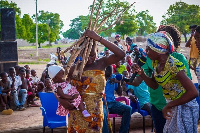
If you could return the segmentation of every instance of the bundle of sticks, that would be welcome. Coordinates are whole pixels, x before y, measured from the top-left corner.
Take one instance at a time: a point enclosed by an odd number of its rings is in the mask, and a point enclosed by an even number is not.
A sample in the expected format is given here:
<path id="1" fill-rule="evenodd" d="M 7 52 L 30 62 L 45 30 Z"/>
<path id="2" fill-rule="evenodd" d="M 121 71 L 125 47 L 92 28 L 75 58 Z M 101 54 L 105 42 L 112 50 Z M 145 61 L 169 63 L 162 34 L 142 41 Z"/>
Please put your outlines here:
<path id="1" fill-rule="evenodd" d="M 81 76 L 83 72 L 83 70 L 86 64 L 90 53 L 93 45 L 93 40 L 85 36 L 81 36 L 78 40 L 65 50 L 64 52 L 71 50 L 71 55 L 66 65 L 65 70 L 65 77 L 67 76 L 72 65 L 74 65 L 74 62 L 77 57 L 79 57 L 77 62 L 76 62 L 74 71 L 72 75 L 74 79 L 80 79 Z M 100 12 L 104 1 L 102 0 L 97 0 L 97 3 L 95 3 L 95 0 L 93 0 L 93 4 L 91 9 L 90 18 L 88 26 L 88 29 L 91 30 L 95 31 L 97 33 L 104 31 L 110 28 L 116 24 L 120 19 L 126 10 L 131 8 L 135 2 L 132 4 L 120 10 L 118 10 L 119 8 L 119 6 L 114 7 L 114 9 L 110 12 L 104 16 L 100 15 Z M 109 17 L 113 16 L 114 15 L 116 16 L 116 20 L 111 24 L 107 26 L 108 27 L 103 26 L 109 18 Z M 82 62 L 80 62 L 80 65 L 78 65 L 80 57 L 82 57 Z M 95 15 L 93 17 L 94 10 L 96 9 Z M 78 67 L 79 66 L 81 67 Z"/>

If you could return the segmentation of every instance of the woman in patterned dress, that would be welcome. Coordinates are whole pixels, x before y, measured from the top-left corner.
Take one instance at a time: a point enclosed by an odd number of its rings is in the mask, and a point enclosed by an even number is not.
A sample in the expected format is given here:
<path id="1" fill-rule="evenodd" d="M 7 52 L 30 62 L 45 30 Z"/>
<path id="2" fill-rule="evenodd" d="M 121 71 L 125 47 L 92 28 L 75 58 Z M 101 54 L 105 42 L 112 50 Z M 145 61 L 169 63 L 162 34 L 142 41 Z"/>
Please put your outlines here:
<path id="1" fill-rule="evenodd" d="M 93 48 L 92 49 L 87 62 L 84 68 L 84 71 L 82 77 L 80 81 L 74 80 L 72 80 L 72 84 L 77 87 L 82 99 L 86 106 L 87 111 L 88 111 L 91 116 L 86 118 L 83 117 L 79 110 L 73 110 L 73 106 L 72 106 L 61 99 L 59 99 L 60 104 L 61 104 L 66 108 L 70 110 L 68 121 L 68 132 L 70 133 L 74 132 L 83 133 L 91 133 L 96 132 L 100 133 L 102 132 L 103 120 L 103 104 L 102 99 L 104 91 L 105 83 L 105 79 L 104 72 L 106 67 L 110 65 L 114 64 L 124 58 L 125 54 L 123 51 L 114 44 L 106 40 L 98 35 L 93 31 L 87 30 L 84 34 L 84 36 L 88 36 L 90 38 L 94 40 Z M 115 54 L 112 54 L 112 55 L 100 58 L 101 59 L 96 60 L 97 55 L 96 48 L 96 41 L 98 41 Z M 69 73 L 68 77 L 70 78 L 73 76 L 71 76 L 74 70 L 74 66 L 72 66 Z"/>
<path id="2" fill-rule="evenodd" d="M 169 55 L 173 50 L 173 43 L 169 34 L 165 31 L 161 31 L 156 33 L 150 34 L 147 40 L 147 47 L 146 49 L 147 55 L 153 62 L 153 66 L 154 70 L 152 78 L 150 78 L 144 74 L 143 70 L 137 65 L 135 65 L 134 70 L 136 72 L 142 77 L 148 86 L 154 89 L 158 88 L 158 84 L 162 86 L 164 95 L 167 101 L 167 105 L 162 110 L 164 118 L 167 119 L 165 126 L 163 130 L 164 133 L 189 133 L 187 132 L 195 133 L 197 132 L 198 116 L 199 112 L 199 108 L 195 98 L 199 95 L 194 85 L 191 80 L 187 77 L 186 73 L 186 69 L 182 62 Z"/>

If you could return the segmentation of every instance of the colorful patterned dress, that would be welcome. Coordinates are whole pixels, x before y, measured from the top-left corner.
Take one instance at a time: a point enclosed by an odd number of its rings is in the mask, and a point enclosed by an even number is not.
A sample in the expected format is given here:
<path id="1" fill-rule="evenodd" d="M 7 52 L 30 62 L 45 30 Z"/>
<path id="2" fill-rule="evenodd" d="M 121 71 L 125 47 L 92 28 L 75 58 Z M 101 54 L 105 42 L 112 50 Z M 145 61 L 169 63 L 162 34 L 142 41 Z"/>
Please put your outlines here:
<path id="1" fill-rule="evenodd" d="M 88 71 L 84 71 L 82 76 L 81 81 L 77 81 L 73 80 L 72 82 L 74 82 L 72 84 L 77 87 L 77 89 L 79 92 L 81 96 L 83 102 L 85 103 L 87 111 L 89 112 L 91 116 L 86 118 L 84 117 L 83 116 L 81 112 L 77 110 L 74 110 L 70 111 L 68 121 L 68 133 L 72 133 L 76 132 L 81 133 L 100 133 L 102 132 L 103 120 L 103 104 L 102 99 L 104 91 L 105 83 L 105 76 L 103 71 L 97 70 L 86 70 Z"/>
<path id="2" fill-rule="evenodd" d="M 79 94 L 75 87 L 70 84 L 68 83 L 70 82 L 64 82 L 60 83 L 55 83 L 52 85 L 53 87 L 54 92 L 57 92 L 57 87 L 61 87 L 63 91 L 63 93 L 69 95 L 73 96 L 75 94 Z M 56 113 L 57 115 L 64 116 L 68 115 L 69 111 L 70 110 L 65 109 L 60 103 L 58 103 L 58 107 Z M 75 99 L 74 99 L 72 104 L 73 104 L 77 109 L 81 101 L 81 97 L 80 95 Z"/>
<path id="3" fill-rule="evenodd" d="M 172 108 L 173 117 L 169 120 L 167 120 L 165 126 L 163 130 L 164 133 L 195 133 L 197 132 L 197 128 L 199 113 L 199 108 L 195 98 L 187 103 L 186 103 L 182 105 L 176 106 Z M 159 85 L 160 84 L 163 88 L 163 92 L 164 96 L 168 102 L 175 100 L 181 97 L 186 91 L 183 87 L 180 82 L 176 77 L 177 73 L 183 69 L 186 73 L 186 69 L 183 63 L 171 56 L 169 56 L 167 60 L 165 65 L 164 70 L 159 73 L 158 72 L 154 71 L 154 75 L 155 79 Z M 156 70 L 158 63 L 159 62 L 155 61 L 153 63 L 154 70 Z"/>

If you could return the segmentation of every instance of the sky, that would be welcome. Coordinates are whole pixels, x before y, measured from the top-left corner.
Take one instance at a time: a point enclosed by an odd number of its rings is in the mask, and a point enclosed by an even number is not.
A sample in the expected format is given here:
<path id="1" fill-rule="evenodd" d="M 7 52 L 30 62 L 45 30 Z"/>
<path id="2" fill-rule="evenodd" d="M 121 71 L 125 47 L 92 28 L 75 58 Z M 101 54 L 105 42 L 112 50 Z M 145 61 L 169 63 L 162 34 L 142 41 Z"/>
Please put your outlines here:
<path id="1" fill-rule="evenodd" d="M 93 0 L 37 0 L 37 3 L 38 11 L 41 10 L 47 11 L 60 14 L 60 18 L 63 22 L 64 24 L 63 31 L 65 31 L 69 29 L 70 21 L 71 20 L 81 15 L 88 15 L 89 13 L 89 8 L 88 10 L 89 5 L 92 5 Z M 180 1 L 180 0 L 125 0 L 131 3 L 136 2 L 134 5 L 137 12 L 139 12 L 145 10 L 149 10 L 149 15 L 153 16 L 154 21 L 156 24 L 156 26 L 159 26 L 160 22 L 162 19 L 162 15 L 164 15 L 167 11 L 170 5 L 175 4 L 175 2 Z M 36 0 L 7 0 L 10 2 L 12 1 L 16 3 L 19 8 L 20 6 L 22 15 L 24 14 L 28 14 L 31 16 L 36 13 L 36 6 L 35 2 Z M 186 3 L 189 4 L 199 5 L 200 7 L 200 0 L 181 0 L 181 1 Z"/>

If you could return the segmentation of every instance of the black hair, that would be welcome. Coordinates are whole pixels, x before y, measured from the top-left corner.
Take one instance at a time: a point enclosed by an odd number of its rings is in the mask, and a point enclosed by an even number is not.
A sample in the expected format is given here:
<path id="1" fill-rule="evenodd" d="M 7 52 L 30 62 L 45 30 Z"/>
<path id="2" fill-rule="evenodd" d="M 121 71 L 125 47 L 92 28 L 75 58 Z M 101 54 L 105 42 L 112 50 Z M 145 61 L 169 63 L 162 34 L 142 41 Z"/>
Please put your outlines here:
<path id="1" fill-rule="evenodd" d="M 9 69 L 9 73 L 11 71 L 15 71 L 15 68 L 14 67 L 10 67 Z"/>
<path id="2" fill-rule="evenodd" d="M 115 44 L 118 44 L 118 41 L 114 41 Z"/>
<path id="3" fill-rule="evenodd" d="M 193 25 L 189 26 L 189 29 L 192 29 L 197 27 L 197 25 Z"/>
<path id="4" fill-rule="evenodd" d="M 27 72 L 25 73 L 31 72 L 29 69 L 24 70 Z"/>
<path id="5" fill-rule="evenodd" d="M 25 72 L 25 67 L 19 67 L 19 71 L 24 70 Z"/>
<path id="6" fill-rule="evenodd" d="M 173 25 L 168 25 L 164 26 L 158 29 L 157 32 L 161 31 L 165 31 L 169 33 L 173 40 L 174 44 L 174 45 L 177 49 L 180 45 L 181 41 L 181 35 L 178 29 Z"/>
<path id="7" fill-rule="evenodd" d="M 112 65 L 110 65 L 106 67 L 105 73 L 105 77 L 108 78 L 111 76 L 113 69 Z"/>
<path id="8" fill-rule="evenodd" d="M 3 76 L 7 74 L 6 72 L 2 72 L 1 74 L 0 72 L 0 77 L 3 78 Z"/>
<path id="9" fill-rule="evenodd" d="M 25 69 L 21 69 L 20 72 L 21 73 L 25 73 L 26 72 Z"/>
<path id="10" fill-rule="evenodd" d="M 195 30 L 196 30 L 196 32 L 200 33 L 200 26 L 197 26 Z"/>

